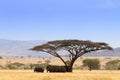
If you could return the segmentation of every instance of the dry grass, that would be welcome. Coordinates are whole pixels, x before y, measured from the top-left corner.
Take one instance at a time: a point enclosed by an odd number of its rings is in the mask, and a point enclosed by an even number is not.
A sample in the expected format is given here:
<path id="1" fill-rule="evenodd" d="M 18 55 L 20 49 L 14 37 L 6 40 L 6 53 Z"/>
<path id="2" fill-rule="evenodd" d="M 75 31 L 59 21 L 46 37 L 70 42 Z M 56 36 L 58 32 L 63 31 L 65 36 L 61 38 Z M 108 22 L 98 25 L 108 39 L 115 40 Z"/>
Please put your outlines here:
<path id="1" fill-rule="evenodd" d="M 48 59 L 50 58 L 41 59 L 43 58 L 29 58 L 31 59 L 27 58 L 23 59 L 18 58 L 4 59 L 0 59 L 0 64 L 2 65 L 6 65 L 10 60 L 11 63 L 18 62 L 26 64 L 34 63 L 38 63 L 38 61 L 41 61 L 41 63 L 45 63 L 45 60 L 49 60 L 52 62 L 50 64 L 60 65 L 64 65 L 62 61 L 58 58 L 52 57 L 54 58 Z M 109 60 L 105 60 L 106 57 L 97 57 L 99 58 L 95 57 L 85 57 L 82 59 L 79 58 L 75 63 L 75 65 L 81 65 L 82 64 L 82 60 L 86 58 L 96 58 L 100 60 L 101 64 L 105 64 L 106 62 L 111 60 L 120 59 L 119 57 L 113 57 Z M 69 60 L 67 59 L 69 58 L 64 58 L 65 61 Z"/>
<path id="2" fill-rule="evenodd" d="M 47 72 L 41 73 L 34 73 L 33 70 L 0 70 L 0 80 L 120 80 L 120 71 L 113 71 L 101 70 L 91 71 L 91 72 L 87 70 L 74 70 L 73 73 L 45 73 Z M 41 59 L 2 59 L 1 61 L 0 59 L 0 64 L 4 65 L 7 64 L 8 61 L 11 61 L 11 63 L 16 62 L 20 62 L 26 64 L 33 63 L 37 63 L 38 61 L 42 61 L 43 64 L 46 59 L 45 60 Z M 50 59 L 51 63 L 49 64 L 61 65 L 63 64 L 60 60 L 56 58 L 54 58 Z M 79 59 L 75 62 L 75 66 L 76 65 L 80 66 L 82 63 L 82 61 L 83 60 Z M 104 59 L 105 58 L 100 58 L 101 64 L 105 64 L 105 62 L 109 61 Z"/>
<path id="3" fill-rule="evenodd" d="M 120 71 L 104 71 L 100 70 L 96 71 L 90 71 L 92 72 L 85 70 L 76 70 L 72 73 L 45 73 L 47 72 L 41 73 L 35 73 L 31 70 L 0 70 L 0 80 L 120 80 Z"/>

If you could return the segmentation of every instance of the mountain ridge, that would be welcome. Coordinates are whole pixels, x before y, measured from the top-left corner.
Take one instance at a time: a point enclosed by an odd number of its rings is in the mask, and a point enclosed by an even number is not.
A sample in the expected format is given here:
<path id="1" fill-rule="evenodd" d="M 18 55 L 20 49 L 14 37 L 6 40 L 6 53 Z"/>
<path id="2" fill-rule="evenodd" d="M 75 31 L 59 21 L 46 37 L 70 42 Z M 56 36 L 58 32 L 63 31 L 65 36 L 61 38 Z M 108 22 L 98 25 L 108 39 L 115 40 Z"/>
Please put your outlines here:
<path id="1" fill-rule="evenodd" d="M 37 56 L 41 57 L 45 57 L 50 56 L 50 55 L 46 53 L 42 54 L 39 54 L 43 52 L 39 52 L 30 50 L 29 49 L 35 46 L 43 44 L 47 42 L 48 41 L 42 40 L 30 40 L 26 41 L 12 40 L 0 39 L 0 56 L 9 56 L 7 57 L 12 56 L 30 56 L 39 57 Z M 113 51 L 106 51 L 108 50 L 97 52 L 92 52 L 88 54 L 83 55 L 86 56 L 92 56 L 96 57 L 103 56 L 118 56 L 116 57 L 120 56 L 120 47 L 116 48 L 115 47 Z"/>

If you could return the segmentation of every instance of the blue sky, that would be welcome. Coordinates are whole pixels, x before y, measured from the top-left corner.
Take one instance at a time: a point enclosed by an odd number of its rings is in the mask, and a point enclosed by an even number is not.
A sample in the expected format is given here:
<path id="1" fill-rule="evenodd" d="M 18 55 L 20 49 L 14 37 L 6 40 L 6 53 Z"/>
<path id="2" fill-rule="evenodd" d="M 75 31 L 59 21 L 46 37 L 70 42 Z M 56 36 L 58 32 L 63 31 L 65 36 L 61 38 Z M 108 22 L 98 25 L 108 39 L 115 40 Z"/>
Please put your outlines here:
<path id="1" fill-rule="evenodd" d="M 119 38 L 120 32 L 120 0 L 1 0 L 0 3 L 0 39 L 20 40 L 48 40 L 67 39 L 78 39 L 96 41 L 106 42 L 107 43 L 114 47 L 120 47 L 120 36 Z"/>

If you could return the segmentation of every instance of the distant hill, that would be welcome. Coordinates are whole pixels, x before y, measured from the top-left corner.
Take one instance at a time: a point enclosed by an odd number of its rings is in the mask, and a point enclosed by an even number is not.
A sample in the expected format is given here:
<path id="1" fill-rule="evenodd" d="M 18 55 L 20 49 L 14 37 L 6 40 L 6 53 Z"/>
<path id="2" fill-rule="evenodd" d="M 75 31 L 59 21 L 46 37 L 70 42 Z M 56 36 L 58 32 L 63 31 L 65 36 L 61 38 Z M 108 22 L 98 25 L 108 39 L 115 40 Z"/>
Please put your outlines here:
<path id="1" fill-rule="evenodd" d="M 31 48 L 37 45 L 40 45 L 48 41 L 22 41 L 12 40 L 8 40 L 0 39 L 0 56 L 7 56 L 5 57 L 14 56 L 36 56 L 34 57 L 38 56 L 41 56 L 42 57 L 46 55 L 40 55 L 39 52 L 37 52 L 29 50 Z"/>
<path id="2" fill-rule="evenodd" d="M 40 54 L 40 52 L 33 51 L 29 50 L 31 48 L 37 45 L 40 45 L 48 41 L 41 41 L 43 40 L 37 41 L 22 41 L 12 40 L 8 40 L 0 39 L 0 56 L 4 56 L 8 57 L 11 56 L 26 56 L 41 57 L 46 57 L 51 55 L 47 54 Z M 120 46 L 119 48 L 115 48 L 114 51 L 104 51 L 96 52 L 92 52 L 88 54 L 83 55 L 85 56 L 92 56 L 96 57 L 103 56 L 118 56 L 116 57 L 120 56 Z"/>

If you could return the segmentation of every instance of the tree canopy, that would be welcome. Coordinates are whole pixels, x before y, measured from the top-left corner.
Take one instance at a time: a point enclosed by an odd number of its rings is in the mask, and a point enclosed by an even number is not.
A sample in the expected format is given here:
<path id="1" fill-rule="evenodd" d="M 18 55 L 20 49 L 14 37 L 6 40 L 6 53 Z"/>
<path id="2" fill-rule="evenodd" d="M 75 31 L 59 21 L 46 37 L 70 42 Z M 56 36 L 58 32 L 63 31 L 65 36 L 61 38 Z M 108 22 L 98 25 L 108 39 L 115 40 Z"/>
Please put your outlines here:
<path id="1" fill-rule="evenodd" d="M 72 67 L 74 63 L 77 59 L 78 58 L 83 55 L 92 51 L 105 50 L 112 50 L 112 46 L 111 48 L 107 43 L 101 42 L 94 42 L 86 40 L 87 41 L 81 40 L 56 40 L 54 41 L 50 41 L 42 45 L 39 45 L 32 48 L 31 50 L 40 51 L 48 53 L 52 55 L 61 59 L 61 60 L 65 65 L 68 69 L 68 72 L 72 72 Z M 69 53 L 69 57 L 70 63 L 69 66 L 64 59 L 59 54 L 61 50 L 64 50 L 68 52 Z"/>
<path id="2" fill-rule="evenodd" d="M 100 61 L 97 59 L 85 59 L 81 62 L 83 62 L 83 66 L 84 66 L 88 67 L 91 72 L 92 68 L 94 70 L 96 70 L 100 68 Z"/>

